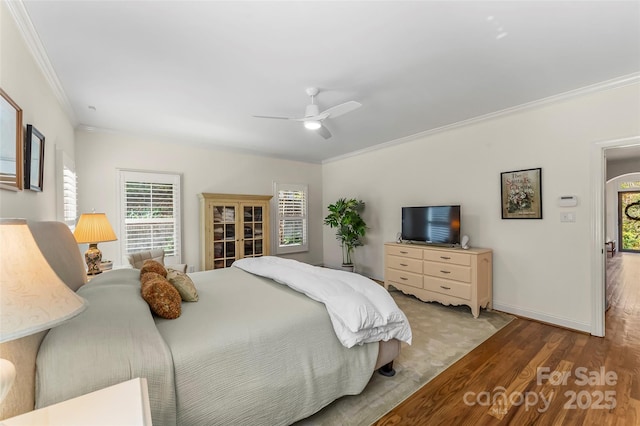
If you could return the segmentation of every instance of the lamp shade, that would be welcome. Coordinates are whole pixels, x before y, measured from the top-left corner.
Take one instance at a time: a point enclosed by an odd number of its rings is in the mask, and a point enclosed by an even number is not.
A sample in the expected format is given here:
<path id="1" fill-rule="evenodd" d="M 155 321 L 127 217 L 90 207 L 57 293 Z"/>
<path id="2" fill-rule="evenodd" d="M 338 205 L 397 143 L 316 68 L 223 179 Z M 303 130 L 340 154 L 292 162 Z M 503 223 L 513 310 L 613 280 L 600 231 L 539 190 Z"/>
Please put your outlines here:
<path id="1" fill-rule="evenodd" d="M 24 337 L 56 326 L 82 312 L 85 308 L 85 301 L 68 287 L 51 268 L 36 243 L 24 219 L 0 219 L 0 343 Z"/>
<path id="2" fill-rule="evenodd" d="M 76 226 L 74 233 L 74 237 L 78 243 L 97 243 L 118 240 L 106 216 L 104 213 L 83 213 L 80 218 Z"/>

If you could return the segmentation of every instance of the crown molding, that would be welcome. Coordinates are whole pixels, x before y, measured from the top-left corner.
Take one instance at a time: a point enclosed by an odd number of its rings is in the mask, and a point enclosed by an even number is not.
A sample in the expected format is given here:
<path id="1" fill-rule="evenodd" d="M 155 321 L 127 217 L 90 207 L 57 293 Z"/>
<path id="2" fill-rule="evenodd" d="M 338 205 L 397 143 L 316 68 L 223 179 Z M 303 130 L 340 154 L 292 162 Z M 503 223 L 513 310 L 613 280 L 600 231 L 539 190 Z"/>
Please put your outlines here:
<path id="1" fill-rule="evenodd" d="M 608 80 L 573 90 L 501 110 L 476 117 L 414 134 L 366 148 L 324 160 L 322 164 L 334 162 L 408 142 L 440 133 L 450 130 L 460 128 L 485 121 L 515 113 L 540 107 L 545 105 L 559 102 L 589 94 L 601 91 L 613 89 L 640 83 L 640 73 L 634 73 Z"/>
<path id="2" fill-rule="evenodd" d="M 72 107 L 60 81 L 49 59 L 45 49 L 30 18 L 22 0 L 12 0 L 4 2 L 7 6 L 12 16 L 18 27 L 28 48 L 62 108 L 67 115 L 74 127 L 78 124 Z"/>

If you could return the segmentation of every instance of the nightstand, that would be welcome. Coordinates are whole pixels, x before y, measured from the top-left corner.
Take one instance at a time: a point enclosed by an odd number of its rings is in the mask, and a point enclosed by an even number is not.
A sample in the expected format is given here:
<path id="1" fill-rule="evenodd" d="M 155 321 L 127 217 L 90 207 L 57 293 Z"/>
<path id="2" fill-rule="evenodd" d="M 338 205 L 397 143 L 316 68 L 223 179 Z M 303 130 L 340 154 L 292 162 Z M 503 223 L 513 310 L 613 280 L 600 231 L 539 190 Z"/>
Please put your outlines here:
<path id="1" fill-rule="evenodd" d="M 151 426 L 152 424 L 148 393 L 147 382 L 145 378 L 137 378 L 75 398 L 30 412 L 8 419 L 0 421 L 3 426 L 24 426 L 29 425 L 54 426 L 105 426 L 122 425 Z"/>

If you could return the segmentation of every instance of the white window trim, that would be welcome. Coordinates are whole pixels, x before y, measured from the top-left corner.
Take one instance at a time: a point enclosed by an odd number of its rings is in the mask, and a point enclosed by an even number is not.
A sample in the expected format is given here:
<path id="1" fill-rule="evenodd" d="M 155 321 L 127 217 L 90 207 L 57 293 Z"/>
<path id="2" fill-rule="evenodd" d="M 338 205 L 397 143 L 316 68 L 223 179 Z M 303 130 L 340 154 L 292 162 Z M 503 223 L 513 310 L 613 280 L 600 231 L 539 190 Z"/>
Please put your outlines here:
<path id="1" fill-rule="evenodd" d="M 288 184 L 273 182 L 273 202 L 272 211 L 275 212 L 273 223 L 274 234 L 272 239 L 273 243 L 273 252 L 277 254 L 289 254 L 309 251 L 308 215 L 309 215 L 308 205 L 309 199 L 308 185 L 304 184 Z M 305 195 L 305 203 L 304 207 L 305 215 L 303 221 L 303 244 L 294 246 L 282 247 L 279 244 L 279 234 L 280 230 L 279 226 L 280 222 L 279 203 L 279 190 L 292 191 L 303 191 Z"/>
<path id="2" fill-rule="evenodd" d="M 182 213 L 181 186 L 182 175 L 178 173 L 151 171 L 134 170 L 124 169 L 118 169 L 119 173 L 119 192 L 118 196 L 119 204 L 118 208 L 120 220 L 120 249 L 121 257 L 126 264 L 126 233 L 125 206 L 125 186 L 127 181 L 138 180 L 145 182 L 170 183 L 174 184 L 175 191 L 174 201 L 177 205 L 175 211 L 176 235 L 175 241 L 176 255 L 165 257 L 164 264 L 178 264 L 182 263 L 182 219 L 181 221 Z"/>

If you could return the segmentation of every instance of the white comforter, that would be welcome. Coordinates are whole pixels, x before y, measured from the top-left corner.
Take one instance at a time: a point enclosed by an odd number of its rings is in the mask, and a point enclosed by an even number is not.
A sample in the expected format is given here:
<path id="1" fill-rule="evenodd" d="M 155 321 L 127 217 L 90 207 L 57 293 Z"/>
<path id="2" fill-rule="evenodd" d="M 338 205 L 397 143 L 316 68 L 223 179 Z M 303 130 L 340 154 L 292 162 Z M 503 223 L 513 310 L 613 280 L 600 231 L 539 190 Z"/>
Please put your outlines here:
<path id="1" fill-rule="evenodd" d="M 233 265 L 250 273 L 270 278 L 308 296 L 314 300 L 321 302 L 326 306 L 335 332 L 341 343 L 348 348 L 365 343 L 389 340 L 393 338 L 411 344 L 412 334 L 408 320 L 385 289 L 373 281 L 359 274 L 317 267 L 293 260 L 270 256 L 254 258 L 247 258 L 236 261 Z"/>

